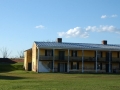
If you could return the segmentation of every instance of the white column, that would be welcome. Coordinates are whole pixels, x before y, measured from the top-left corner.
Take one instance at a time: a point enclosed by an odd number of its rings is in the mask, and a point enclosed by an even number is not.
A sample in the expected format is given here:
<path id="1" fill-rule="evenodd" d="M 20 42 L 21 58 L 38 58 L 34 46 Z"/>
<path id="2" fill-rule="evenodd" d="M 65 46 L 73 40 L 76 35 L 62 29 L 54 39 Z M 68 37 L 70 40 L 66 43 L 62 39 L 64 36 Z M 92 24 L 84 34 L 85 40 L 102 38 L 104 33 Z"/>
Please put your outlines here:
<path id="1" fill-rule="evenodd" d="M 110 57 L 111 53 L 110 55 L 111 52 L 109 50 L 109 74 L 111 71 L 111 63 L 110 65 L 111 55 Z"/>
<path id="2" fill-rule="evenodd" d="M 96 51 L 96 74 L 97 72 L 97 49 Z"/>
<path id="3" fill-rule="evenodd" d="M 54 56 L 55 58 L 54 50 L 53 48 L 53 73 L 54 71 L 54 58 L 55 60 Z"/>
<path id="4" fill-rule="evenodd" d="M 66 72 L 69 72 L 69 48 L 68 51 L 68 67 L 67 65 L 68 71 Z"/>
<path id="5" fill-rule="evenodd" d="M 84 51 L 82 49 L 82 74 L 84 71 Z"/>
<path id="6" fill-rule="evenodd" d="M 38 52 L 37 63 L 37 71 L 39 74 L 39 62 L 40 50 L 38 46 Z"/>

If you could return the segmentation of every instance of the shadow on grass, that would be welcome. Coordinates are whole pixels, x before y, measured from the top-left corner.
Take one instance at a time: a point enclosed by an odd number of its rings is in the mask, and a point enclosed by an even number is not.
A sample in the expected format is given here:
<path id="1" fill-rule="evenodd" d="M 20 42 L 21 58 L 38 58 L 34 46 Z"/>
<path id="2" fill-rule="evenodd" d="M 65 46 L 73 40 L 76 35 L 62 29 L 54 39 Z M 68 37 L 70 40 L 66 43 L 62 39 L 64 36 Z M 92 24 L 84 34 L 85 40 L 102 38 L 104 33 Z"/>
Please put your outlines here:
<path id="1" fill-rule="evenodd" d="M 23 79 L 27 79 L 23 77 L 11 76 L 6 76 L 0 75 L 0 80 L 16 80 Z"/>

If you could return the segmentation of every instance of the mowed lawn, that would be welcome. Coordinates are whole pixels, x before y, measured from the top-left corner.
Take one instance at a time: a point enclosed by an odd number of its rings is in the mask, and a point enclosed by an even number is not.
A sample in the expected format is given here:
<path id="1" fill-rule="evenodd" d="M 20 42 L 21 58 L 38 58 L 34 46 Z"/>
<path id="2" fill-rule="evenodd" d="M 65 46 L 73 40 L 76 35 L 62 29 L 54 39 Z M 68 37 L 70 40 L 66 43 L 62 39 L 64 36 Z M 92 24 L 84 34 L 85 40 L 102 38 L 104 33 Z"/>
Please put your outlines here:
<path id="1" fill-rule="evenodd" d="M 14 71 L 10 72 L 0 73 L 0 90 L 120 90 L 120 74 L 77 74 L 53 73 L 38 73 L 23 71 Z"/>

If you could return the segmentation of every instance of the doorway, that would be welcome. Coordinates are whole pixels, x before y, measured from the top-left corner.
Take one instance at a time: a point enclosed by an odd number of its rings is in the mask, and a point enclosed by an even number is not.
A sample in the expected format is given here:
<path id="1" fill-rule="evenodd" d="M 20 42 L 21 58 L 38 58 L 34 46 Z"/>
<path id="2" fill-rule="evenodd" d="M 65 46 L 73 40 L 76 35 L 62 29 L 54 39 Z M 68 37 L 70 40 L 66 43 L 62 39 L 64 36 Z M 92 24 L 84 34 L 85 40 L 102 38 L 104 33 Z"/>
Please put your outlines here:
<path id="1" fill-rule="evenodd" d="M 28 63 L 28 71 L 31 71 L 32 67 L 32 63 Z"/>
<path id="2" fill-rule="evenodd" d="M 59 51 L 59 60 L 64 60 L 65 58 L 64 59 L 65 53 L 65 51 Z"/>
<path id="3" fill-rule="evenodd" d="M 58 63 L 58 72 L 67 72 L 67 63 Z"/>
<path id="4" fill-rule="evenodd" d="M 108 74 L 109 70 L 109 64 L 106 64 L 106 71 Z M 110 71 L 112 71 L 112 64 L 110 64 Z"/>

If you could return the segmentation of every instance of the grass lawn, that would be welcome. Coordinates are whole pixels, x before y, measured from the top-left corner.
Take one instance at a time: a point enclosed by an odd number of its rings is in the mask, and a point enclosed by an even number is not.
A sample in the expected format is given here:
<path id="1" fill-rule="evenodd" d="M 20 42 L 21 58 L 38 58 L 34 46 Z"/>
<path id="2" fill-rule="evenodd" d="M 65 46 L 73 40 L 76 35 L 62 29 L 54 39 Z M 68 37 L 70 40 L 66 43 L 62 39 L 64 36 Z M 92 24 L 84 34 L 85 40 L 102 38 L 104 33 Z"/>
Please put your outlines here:
<path id="1" fill-rule="evenodd" d="M 0 73 L 0 90 L 120 90 L 120 74 L 73 74 L 55 73 L 38 73 L 23 71 L 13 71 L 9 72 L 6 72 Z"/>

